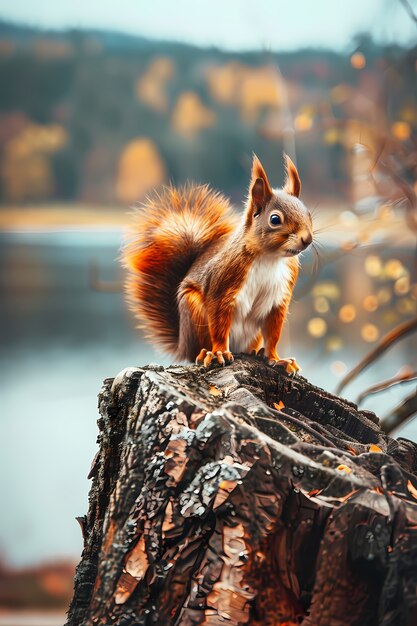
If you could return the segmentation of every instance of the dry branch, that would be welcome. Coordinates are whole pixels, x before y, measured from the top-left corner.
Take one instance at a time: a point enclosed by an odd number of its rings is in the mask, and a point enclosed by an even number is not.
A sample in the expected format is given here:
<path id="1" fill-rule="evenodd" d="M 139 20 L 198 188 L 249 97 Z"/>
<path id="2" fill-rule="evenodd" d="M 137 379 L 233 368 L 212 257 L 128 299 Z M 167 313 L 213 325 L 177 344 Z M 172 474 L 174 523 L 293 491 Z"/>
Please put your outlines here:
<path id="1" fill-rule="evenodd" d="M 100 396 L 100 449 L 89 474 L 93 477 L 88 515 L 81 520 L 86 544 L 77 571 L 67 626 L 198 625 L 273 625 L 334 626 L 351 625 L 412 626 L 417 618 L 417 446 L 404 439 L 395 440 L 384 434 L 375 415 L 309 384 L 303 377 L 294 379 L 250 356 L 226 368 L 207 371 L 194 366 L 130 368 L 113 380 L 106 380 Z"/>
<path id="2" fill-rule="evenodd" d="M 339 393 L 353 380 L 370 365 L 373 363 L 393 345 L 401 339 L 416 331 L 417 329 L 417 316 L 397 326 L 385 335 L 373 350 L 370 352 L 342 379 L 337 388 L 337 393 Z"/>
<path id="3" fill-rule="evenodd" d="M 412 370 L 410 367 L 403 367 L 399 372 L 392 377 L 379 382 L 369 387 L 360 393 L 356 399 L 356 402 L 359 406 L 365 399 L 371 395 L 377 394 L 398 386 L 417 380 L 417 372 Z"/>
<path id="4" fill-rule="evenodd" d="M 407 420 L 417 413 L 417 391 L 415 390 L 401 402 L 401 404 L 394 408 L 388 416 L 383 420 L 383 427 L 386 432 L 391 432 L 396 429 Z"/>

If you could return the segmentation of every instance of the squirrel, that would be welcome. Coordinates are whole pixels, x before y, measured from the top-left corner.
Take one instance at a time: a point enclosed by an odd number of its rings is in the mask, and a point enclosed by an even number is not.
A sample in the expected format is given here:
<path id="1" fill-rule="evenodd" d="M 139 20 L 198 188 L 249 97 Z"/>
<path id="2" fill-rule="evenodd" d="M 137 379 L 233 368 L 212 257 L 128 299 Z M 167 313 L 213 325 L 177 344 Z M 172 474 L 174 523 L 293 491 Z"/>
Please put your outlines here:
<path id="1" fill-rule="evenodd" d="M 207 186 L 197 186 L 189 183 L 181 187 L 164 187 L 161 193 L 155 192 L 135 211 L 130 236 L 122 251 L 122 260 L 128 271 L 126 286 L 128 301 L 149 341 L 180 360 L 187 360 L 208 367 L 213 362 L 224 365 L 233 361 L 233 352 L 254 353 L 266 357 L 270 364 L 285 367 L 287 373 L 295 374 L 301 369 L 294 358 L 281 359 L 276 349 L 299 270 L 299 254 L 313 242 L 312 215 L 299 198 L 301 187 L 300 177 L 292 160 L 284 154 L 286 177 L 283 188 L 272 189 L 260 160 L 254 154 L 248 196 L 245 209 L 240 219 L 224 196 Z"/>

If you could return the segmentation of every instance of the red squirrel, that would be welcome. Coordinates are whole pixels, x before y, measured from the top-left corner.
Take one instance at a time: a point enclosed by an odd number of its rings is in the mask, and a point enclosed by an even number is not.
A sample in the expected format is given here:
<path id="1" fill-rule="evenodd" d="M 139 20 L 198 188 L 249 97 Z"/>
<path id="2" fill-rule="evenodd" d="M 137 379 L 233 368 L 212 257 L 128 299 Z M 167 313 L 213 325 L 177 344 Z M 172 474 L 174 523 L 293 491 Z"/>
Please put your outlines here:
<path id="1" fill-rule="evenodd" d="M 254 156 L 246 209 L 240 219 L 224 196 L 206 186 L 165 187 L 160 194 L 155 192 L 136 210 L 130 239 L 123 249 L 122 258 L 129 271 L 126 286 L 130 305 L 149 341 L 181 360 L 188 360 L 209 367 L 213 360 L 222 366 L 233 361 L 233 352 L 248 353 L 255 352 L 265 356 L 270 364 L 284 366 L 287 372 L 294 374 L 301 369 L 293 358 L 281 359 L 276 349 L 299 270 L 298 255 L 312 243 L 313 238 L 311 213 L 300 200 L 301 181 L 294 163 L 285 154 L 286 178 L 283 188 L 273 189 L 258 158 Z"/>

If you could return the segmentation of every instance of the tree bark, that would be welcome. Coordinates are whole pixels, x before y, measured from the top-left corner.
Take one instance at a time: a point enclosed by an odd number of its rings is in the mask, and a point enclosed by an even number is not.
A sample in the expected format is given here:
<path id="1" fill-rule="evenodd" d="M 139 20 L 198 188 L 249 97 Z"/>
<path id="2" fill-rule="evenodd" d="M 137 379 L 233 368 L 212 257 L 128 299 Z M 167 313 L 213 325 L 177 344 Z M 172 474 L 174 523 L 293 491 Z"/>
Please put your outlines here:
<path id="1" fill-rule="evenodd" d="M 417 622 L 417 445 L 404 439 L 396 440 L 384 434 L 375 415 L 313 386 L 302 377 L 293 378 L 255 358 L 246 356 L 227 367 L 208 370 L 195 366 L 129 368 L 113 379 L 106 380 L 99 397 L 99 449 L 91 469 L 92 484 L 87 515 L 80 520 L 85 544 L 75 579 L 75 589 L 66 626 L 200 625 L 363 626 L 414 626 Z"/>

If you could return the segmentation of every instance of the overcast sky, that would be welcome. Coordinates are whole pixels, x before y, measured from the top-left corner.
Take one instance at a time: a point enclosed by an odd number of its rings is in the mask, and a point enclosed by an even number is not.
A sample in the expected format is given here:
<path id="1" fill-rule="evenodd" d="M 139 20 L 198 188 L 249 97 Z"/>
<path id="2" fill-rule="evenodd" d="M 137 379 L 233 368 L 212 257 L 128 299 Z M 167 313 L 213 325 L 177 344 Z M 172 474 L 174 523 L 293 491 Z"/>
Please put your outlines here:
<path id="1" fill-rule="evenodd" d="M 148 0 L 34 0 L 0 0 L 0 17 L 47 28 L 84 27 L 110 29 L 157 38 L 189 42 L 203 45 L 214 45 L 229 49 L 267 48 L 276 50 L 297 48 L 310 45 L 342 49 L 349 45 L 355 32 L 368 31 L 378 40 L 405 43 L 416 41 L 417 27 L 407 14 L 400 0 Z M 417 0 L 408 1 L 417 13 Z"/>

